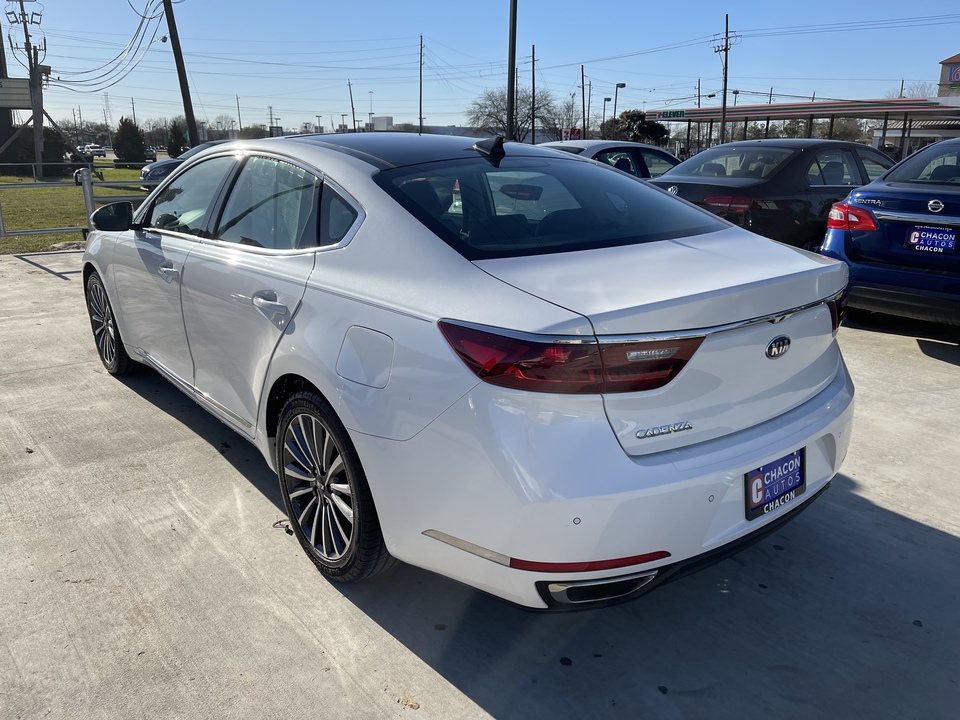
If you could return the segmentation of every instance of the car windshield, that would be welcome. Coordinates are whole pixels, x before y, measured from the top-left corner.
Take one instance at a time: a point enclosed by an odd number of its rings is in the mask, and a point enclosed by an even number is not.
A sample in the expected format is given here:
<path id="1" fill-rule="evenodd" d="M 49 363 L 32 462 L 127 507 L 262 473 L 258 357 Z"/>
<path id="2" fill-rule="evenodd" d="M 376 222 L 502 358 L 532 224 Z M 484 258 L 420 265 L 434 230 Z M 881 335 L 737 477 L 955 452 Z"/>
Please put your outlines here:
<path id="1" fill-rule="evenodd" d="M 627 245 L 691 236 L 723 229 L 726 223 L 632 177 L 558 154 L 556 158 L 506 157 L 496 165 L 479 157 L 385 170 L 375 175 L 375 181 L 408 211 L 469 260 L 545 254 Z"/>
<path id="2" fill-rule="evenodd" d="M 664 175 L 682 175 L 712 177 L 743 177 L 766 178 L 774 174 L 796 151 L 791 149 L 751 146 L 725 146 L 706 150 L 668 170 Z"/>
<path id="3" fill-rule="evenodd" d="M 885 179 L 896 182 L 955 184 L 960 184 L 960 144 L 952 143 L 948 145 L 934 145 L 914 154 L 889 173 Z"/>
<path id="4" fill-rule="evenodd" d="M 181 160 L 186 160 L 219 143 L 220 142 L 211 142 L 207 143 L 203 143 L 187 150 L 177 158 Z"/>

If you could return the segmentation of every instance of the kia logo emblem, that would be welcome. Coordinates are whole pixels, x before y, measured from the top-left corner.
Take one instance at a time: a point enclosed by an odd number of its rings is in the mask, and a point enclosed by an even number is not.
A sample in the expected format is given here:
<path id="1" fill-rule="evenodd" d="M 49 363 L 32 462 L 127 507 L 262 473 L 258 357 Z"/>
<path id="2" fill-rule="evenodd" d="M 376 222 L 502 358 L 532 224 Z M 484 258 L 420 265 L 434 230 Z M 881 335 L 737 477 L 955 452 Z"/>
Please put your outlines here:
<path id="1" fill-rule="evenodd" d="M 783 356 L 789 349 L 791 342 L 790 338 L 784 334 L 773 339 L 766 347 L 766 356 L 772 359 L 776 359 Z"/>
<path id="2" fill-rule="evenodd" d="M 932 212 L 937 213 L 943 210 L 945 206 L 943 202 L 938 199 L 931 199 L 927 205 L 928 209 Z"/>

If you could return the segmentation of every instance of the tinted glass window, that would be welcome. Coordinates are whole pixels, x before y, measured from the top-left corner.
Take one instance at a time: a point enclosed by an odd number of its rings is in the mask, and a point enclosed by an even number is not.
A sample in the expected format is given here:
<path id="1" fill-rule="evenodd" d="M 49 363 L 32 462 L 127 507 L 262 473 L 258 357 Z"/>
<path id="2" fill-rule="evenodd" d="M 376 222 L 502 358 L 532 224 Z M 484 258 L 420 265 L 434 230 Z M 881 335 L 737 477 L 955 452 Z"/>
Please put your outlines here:
<path id="1" fill-rule="evenodd" d="M 873 153 L 866 150 L 856 149 L 867 175 L 868 183 L 875 180 L 894 164 L 892 161 L 883 157 L 878 153 Z"/>
<path id="2" fill-rule="evenodd" d="M 229 156 L 216 158 L 203 162 L 191 168 L 176 178 L 162 190 L 152 206 L 147 225 L 154 228 L 196 235 L 200 234 L 206 226 L 205 218 L 209 207 L 227 172 L 234 162 L 234 158 Z"/>
<path id="3" fill-rule="evenodd" d="M 321 204 L 321 223 L 320 244 L 325 246 L 336 244 L 342 241 L 358 218 L 358 214 L 355 208 L 334 189 L 329 185 L 324 185 Z"/>
<path id="4" fill-rule="evenodd" d="M 886 179 L 891 181 L 902 182 L 944 183 L 955 184 L 960 183 L 960 144 L 937 144 L 916 153 L 905 161 L 893 171 Z"/>
<path id="5" fill-rule="evenodd" d="M 638 177 L 644 176 L 637 163 L 630 153 L 623 150 L 609 150 L 598 153 L 594 159 L 612 166 L 617 169 Z"/>
<path id="6" fill-rule="evenodd" d="M 849 152 L 841 150 L 820 151 L 808 169 L 807 176 L 810 185 L 827 186 L 849 185 L 854 186 L 861 184 L 858 170 Z"/>
<path id="7" fill-rule="evenodd" d="M 746 147 L 731 146 L 708 149 L 681 163 L 670 170 L 670 174 L 678 174 L 710 177 L 722 176 L 766 178 L 775 173 L 796 151 L 788 149 L 767 147 L 763 148 L 754 146 Z"/>
<path id="8" fill-rule="evenodd" d="M 374 180 L 413 215 L 468 259 L 477 259 L 553 253 L 649 242 L 707 233 L 727 227 L 722 221 L 677 199 L 626 176 L 589 163 L 578 162 L 558 155 L 556 159 L 508 157 L 495 166 L 482 158 L 459 160 L 381 171 Z M 453 199 L 447 204 L 438 188 L 445 194 L 448 188 Z"/>
<path id="9" fill-rule="evenodd" d="M 672 160 L 665 155 L 648 150 L 641 150 L 640 152 L 650 173 L 651 177 L 658 177 L 669 170 L 677 164 L 678 160 Z"/>
<path id="10" fill-rule="evenodd" d="M 316 245 L 317 178 L 304 170 L 288 163 L 268 158 L 252 157 L 246 161 L 231 190 L 215 234 L 217 239 L 235 243 L 274 249 L 291 249 Z"/>

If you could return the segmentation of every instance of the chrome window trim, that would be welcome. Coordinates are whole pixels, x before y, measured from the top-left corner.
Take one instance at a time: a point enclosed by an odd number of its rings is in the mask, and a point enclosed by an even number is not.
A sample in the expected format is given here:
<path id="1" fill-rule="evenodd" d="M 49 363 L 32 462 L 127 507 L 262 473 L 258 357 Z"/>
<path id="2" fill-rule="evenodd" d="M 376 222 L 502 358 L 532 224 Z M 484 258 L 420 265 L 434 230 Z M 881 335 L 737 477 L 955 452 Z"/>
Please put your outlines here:
<path id="1" fill-rule="evenodd" d="M 879 220 L 901 222 L 918 223 L 928 225 L 939 225 L 960 226 L 960 217 L 910 213 L 896 212 L 877 210 L 868 207 Z"/>

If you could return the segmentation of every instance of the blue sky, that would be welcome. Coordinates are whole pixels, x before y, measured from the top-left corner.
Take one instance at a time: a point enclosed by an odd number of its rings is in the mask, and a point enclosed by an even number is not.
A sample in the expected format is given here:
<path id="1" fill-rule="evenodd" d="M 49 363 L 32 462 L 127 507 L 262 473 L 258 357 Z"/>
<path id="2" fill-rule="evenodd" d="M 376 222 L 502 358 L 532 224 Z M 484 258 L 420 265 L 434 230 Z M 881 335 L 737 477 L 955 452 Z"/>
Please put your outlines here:
<path id="1" fill-rule="evenodd" d="M 900 83 L 938 82 L 940 61 L 960 52 L 960 16 L 942 1 L 843 3 L 812 0 L 802 3 L 738 1 L 630 2 L 610 0 L 604 4 L 558 0 L 518 0 L 517 61 L 522 84 L 531 82 L 531 45 L 536 45 L 536 83 L 559 98 L 580 93 L 581 63 L 592 92 L 591 115 L 600 115 L 604 96 L 612 96 L 616 82 L 627 83 L 618 96 L 618 110 L 693 107 L 699 78 L 703 96 L 720 91 L 722 74 L 720 55 L 714 52 L 728 12 L 735 39 L 730 54 L 730 89 L 739 89 L 739 103 L 764 103 L 772 86 L 776 103 L 815 94 L 819 98 L 877 98 L 899 90 Z M 428 0 L 405 2 L 183 0 L 174 4 L 196 115 L 212 122 L 219 116 L 237 117 L 237 95 L 243 124 L 268 123 L 270 109 L 286 129 L 321 118 L 325 127 L 351 113 L 349 79 L 358 121 L 370 114 L 393 116 L 395 122 L 417 122 L 419 39 L 424 39 L 423 110 L 427 125 L 464 125 L 467 107 L 484 89 L 506 85 L 509 0 L 476 3 Z M 60 81 L 45 90 L 45 107 L 55 119 L 71 118 L 78 108 L 86 119 L 103 119 L 105 109 L 114 123 L 135 111 L 138 121 L 183 114 L 170 46 L 158 39 L 168 31 L 162 19 L 148 23 L 147 51 L 118 83 L 115 58 L 137 31 L 139 11 L 160 6 L 160 0 L 51 0 L 27 3 L 28 12 L 42 10 L 42 24 L 30 30 L 46 42 L 46 62 Z M 22 45 L 22 28 L 1 18 L 3 35 Z M 7 43 L 7 60 L 11 76 L 25 76 Z"/>

